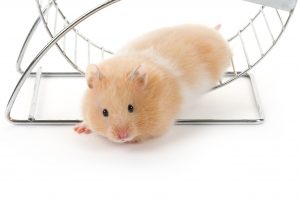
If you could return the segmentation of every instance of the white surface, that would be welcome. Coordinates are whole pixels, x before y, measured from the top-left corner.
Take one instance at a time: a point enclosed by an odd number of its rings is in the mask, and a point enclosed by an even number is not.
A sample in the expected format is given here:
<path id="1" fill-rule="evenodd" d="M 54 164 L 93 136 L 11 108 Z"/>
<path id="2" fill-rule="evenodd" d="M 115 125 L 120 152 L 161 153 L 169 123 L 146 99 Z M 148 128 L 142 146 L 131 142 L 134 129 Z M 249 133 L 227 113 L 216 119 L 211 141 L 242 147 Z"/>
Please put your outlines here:
<path id="1" fill-rule="evenodd" d="M 161 138 L 137 145 L 123 145 L 113 144 L 93 135 L 84 136 L 74 134 L 71 127 L 27 127 L 10 125 L 1 114 L 0 129 L 0 199 L 10 200 L 15 199 L 138 199 L 259 199 L 267 200 L 300 199 L 300 129 L 298 124 L 300 111 L 299 81 L 300 63 L 299 59 L 300 29 L 298 25 L 300 20 L 300 14 L 297 9 L 290 25 L 279 44 L 254 72 L 258 84 L 267 120 L 262 126 L 177 126 L 172 128 L 171 133 Z M 31 25 L 36 10 L 34 2 L 19 1 L 17 5 L 11 1 L 3 1 L 0 14 L 1 24 L 1 45 L 0 49 L 1 75 L 1 83 L 0 112 L 4 113 L 5 107 L 9 97 L 19 77 L 16 73 L 14 68 L 16 57 L 25 35 Z"/>

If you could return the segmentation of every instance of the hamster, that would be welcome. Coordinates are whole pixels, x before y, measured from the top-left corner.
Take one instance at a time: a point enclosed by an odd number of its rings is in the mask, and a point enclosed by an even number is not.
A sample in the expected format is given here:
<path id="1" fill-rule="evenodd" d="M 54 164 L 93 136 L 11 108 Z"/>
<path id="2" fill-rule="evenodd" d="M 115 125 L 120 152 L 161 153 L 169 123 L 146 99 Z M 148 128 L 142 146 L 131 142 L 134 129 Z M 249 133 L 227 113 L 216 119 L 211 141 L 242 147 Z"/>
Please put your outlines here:
<path id="1" fill-rule="evenodd" d="M 92 131 L 101 135 L 114 142 L 121 143 L 133 143 L 159 136 L 167 132 L 169 127 L 173 124 L 181 110 L 185 100 L 190 100 L 195 93 L 202 93 L 209 90 L 216 85 L 229 65 L 232 56 L 230 48 L 227 41 L 222 37 L 218 30 L 220 26 L 213 28 L 197 25 L 181 25 L 179 26 L 162 28 L 146 34 L 132 41 L 124 47 L 112 58 L 108 59 L 97 65 L 90 65 L 87 67 L 86 76 L 88 87 L 84 97 L 82 107 L 84 122 L 75 126 L 75 131 L 79 133 L 88 133 Z"/>

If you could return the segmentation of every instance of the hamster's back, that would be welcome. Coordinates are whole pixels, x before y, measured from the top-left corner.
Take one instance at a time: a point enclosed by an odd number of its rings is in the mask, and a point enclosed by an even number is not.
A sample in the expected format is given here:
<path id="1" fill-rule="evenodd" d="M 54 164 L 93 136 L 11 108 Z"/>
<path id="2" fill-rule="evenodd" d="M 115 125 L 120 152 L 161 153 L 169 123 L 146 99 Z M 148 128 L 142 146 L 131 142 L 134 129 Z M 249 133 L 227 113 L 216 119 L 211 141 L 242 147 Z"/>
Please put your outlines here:
<path id="1" fill-rule="evenodd" d="M 168 63 L 179 73 L 181 78 L 190 86 L 195 86 L 201 84 L 200 81 L 212 82 L 210 84 L 216 84 L 230 63 L 231 53 L 229 46 L 227 42 L 216 29 L 198 25 L 182 25 L 180 26 L 162 28 L 144 35 L 141 37 L 133 41 L 123 49 L 123 52 L 137 52 L 146 56 L 151 57 L 159 62 Z"/>

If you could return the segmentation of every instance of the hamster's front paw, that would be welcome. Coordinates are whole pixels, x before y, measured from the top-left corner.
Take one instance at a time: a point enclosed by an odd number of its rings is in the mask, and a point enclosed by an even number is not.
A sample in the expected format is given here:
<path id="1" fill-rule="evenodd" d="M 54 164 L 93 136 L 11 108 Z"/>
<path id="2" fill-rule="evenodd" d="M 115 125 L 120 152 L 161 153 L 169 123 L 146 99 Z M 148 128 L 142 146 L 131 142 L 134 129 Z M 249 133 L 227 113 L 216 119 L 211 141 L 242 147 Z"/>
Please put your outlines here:
<path id="1" fill-rule="evenodd" d="M 85 133 L 83 134 L 87 134 L 91 133 L 91 131 L 87 126 L 85 123 L 78 123 L 80 124 L 76 124 L 74 128 L 74 131 L 78 133 L 78 134 Z"/>

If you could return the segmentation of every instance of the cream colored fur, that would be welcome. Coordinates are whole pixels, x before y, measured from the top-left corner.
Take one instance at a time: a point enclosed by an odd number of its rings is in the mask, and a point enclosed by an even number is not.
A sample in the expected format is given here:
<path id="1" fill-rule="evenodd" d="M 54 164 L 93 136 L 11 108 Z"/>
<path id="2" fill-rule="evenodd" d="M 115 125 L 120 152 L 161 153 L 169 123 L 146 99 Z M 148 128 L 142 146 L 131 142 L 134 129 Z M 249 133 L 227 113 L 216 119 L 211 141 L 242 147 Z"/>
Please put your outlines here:
<path id="1" fill-rule="evenodd" d="M 116 136 L 116 133 L 119 128 L 125 127 L 129 129 L 130 135 L 127 141 L 141 140 L 161 135 L 167 131 L 169 127 L 175 120 L 185 100 L 190 100 L 194 98 L 193 94 L 207 91 L 215 85 L 223 74 L 230 62 L 231 52 L 227 43 L 218 32 L 217 30 L 197 25 L 184 25 L 180 26 L 160 29 L 147 34 L 131 42 L 125 47 L 113 58 L 105 61 L 98 66 L 99 72 L 93 67 L 89 67 L 87 71 L 87 79 L 91 87 L 86 94 L 83 103 L 83 110 L 84 120 L 89 128 L 115 142 L 120 142 Z M 143 66 L 138 70 L 138 74 L 132 81 L 127 77 L 140 66 Z M 136 108 L 132 114 L 127 111 L 127 104 L 131 104 Z M 101 115 L 104 108 L 108 110 L 110 115 L 106 118 Z"/>

